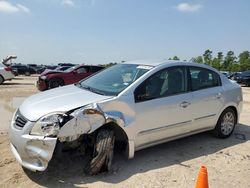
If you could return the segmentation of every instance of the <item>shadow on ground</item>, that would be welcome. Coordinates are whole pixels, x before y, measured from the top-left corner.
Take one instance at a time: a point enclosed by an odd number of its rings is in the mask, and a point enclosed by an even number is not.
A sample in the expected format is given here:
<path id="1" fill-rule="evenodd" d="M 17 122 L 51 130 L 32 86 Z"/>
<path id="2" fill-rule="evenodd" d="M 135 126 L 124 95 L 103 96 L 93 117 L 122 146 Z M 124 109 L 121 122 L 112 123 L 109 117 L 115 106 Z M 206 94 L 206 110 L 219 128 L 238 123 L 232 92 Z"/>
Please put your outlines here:
<path id="1" fill-rule="evenodd" d="M 15 85 L 34 85 L 34 83 L 19 83 L 15 82 L 17 83 L 13 82 L 4 82 L 2 85 L 10 86 Z"/>
<path id="2" fill-rule="evenodd" d="M 221 139 L 215 138 L 209 133 L 203 133 L 191 136 L 181 139 L 156 146 L 136 152 L 134 159 L 128 160 L 118 153 L 116 153 L 111 172 L 107 173 L 102 173 L 96 176 L 90 176 L 84 173 L 84 166 L 86 163 L 87 159 L 82 156 L 72 155 L 69 154 L 61 156 L 61 158 L 56 161 L 51 161 L 49 168 L 46 172 L 40 173 L 35 173 L 24 170 L 29 177 L 29 178 L 40 185 L 48 187 L 77 187 L 76 184 L 81 184 L 90 183 L 98 181 L 111 183 L 115 184 L 125 180 L 136 174 L 146 172 L 155 169 L 163 168 L 172 165 L 177 164 L 182 165 L 188 168 L 189 166 L 182 164 L 185 161 L 215 153 L 225 148 L 240 144 L 250 140 L 250 126 L 239 124 L 236 128 L 233 135 L 227 139 Z"/>

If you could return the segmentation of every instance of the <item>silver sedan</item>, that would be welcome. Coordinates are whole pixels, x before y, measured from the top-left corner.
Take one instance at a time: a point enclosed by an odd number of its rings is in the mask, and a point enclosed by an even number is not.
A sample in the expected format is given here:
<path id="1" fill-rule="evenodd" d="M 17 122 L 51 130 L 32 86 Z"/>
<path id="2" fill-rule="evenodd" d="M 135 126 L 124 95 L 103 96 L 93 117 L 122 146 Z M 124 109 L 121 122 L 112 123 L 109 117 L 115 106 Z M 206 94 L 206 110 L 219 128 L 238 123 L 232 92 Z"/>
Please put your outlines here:
<path id="1" fill-rule="evenodd" d="M 133 158 L 135 151 L 158 144 L 190 135 L 210 130 L 218 137 L 225 138 L 231 135 L 237 123 L 242 107 L 242 92 L 240 87 L 237 83 L 233 83 L 218 71 L 208 66 L 189 62 L 171 61 L 132 61 L 112 66 L 76 84 L 58 88 L 34 95 L 26 99 L 14 115 L 11 125 L 10 132 L 11 149 L 20 164 L 33 171 L 45 171 L 57 145 L 61 145 L 62 149 L 69 146 L 91 148 L 93 152 L 91 159 L 86 168 L 90 174 L 97 174 L 101 169 L 110 170 L 112 162 L 114 145 L 116 145 L 127 154 L 128 158 Z"/>

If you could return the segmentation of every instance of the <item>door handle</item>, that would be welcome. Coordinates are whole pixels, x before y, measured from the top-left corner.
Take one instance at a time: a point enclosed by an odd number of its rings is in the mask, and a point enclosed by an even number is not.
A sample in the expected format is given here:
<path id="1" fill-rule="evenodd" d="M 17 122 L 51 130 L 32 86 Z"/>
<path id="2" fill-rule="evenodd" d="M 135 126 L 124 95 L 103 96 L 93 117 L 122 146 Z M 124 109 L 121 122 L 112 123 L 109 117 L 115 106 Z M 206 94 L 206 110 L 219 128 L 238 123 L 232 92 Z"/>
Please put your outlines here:
<path id="1" fill-rule="evenodd" d="M 181 103 L 180 106 L 180 107 L 184 108 L 188 107 L 191 103 L 190 103 L 186 101 L 185 101 Z"/>

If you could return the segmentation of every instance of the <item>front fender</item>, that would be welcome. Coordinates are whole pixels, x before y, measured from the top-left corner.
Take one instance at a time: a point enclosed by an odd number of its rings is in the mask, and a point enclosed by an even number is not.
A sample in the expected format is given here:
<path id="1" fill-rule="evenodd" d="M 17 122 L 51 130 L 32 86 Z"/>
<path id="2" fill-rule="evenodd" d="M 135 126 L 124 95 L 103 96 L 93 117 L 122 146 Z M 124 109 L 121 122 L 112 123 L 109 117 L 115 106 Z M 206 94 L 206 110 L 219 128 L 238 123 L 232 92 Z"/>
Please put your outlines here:
<path id="1" fill-rule="evenodd" d="M 124 127 L 125 123 L 124 117 L 122 113 L 117 111 L 111 111 L 105 112 L 101 109 L 99 105 L 95 103 L 93 103 L 77 110 L 70 114 L 72 117 L 72 119 L 62 126 L 57 137 L 61 141 L 72 141 L 77 139 L 83 134 L 89 134 L 93 132 L 99 128 L 103 125 L 108 123 L 112 123 L 112 122 L 122 127 Z"/>

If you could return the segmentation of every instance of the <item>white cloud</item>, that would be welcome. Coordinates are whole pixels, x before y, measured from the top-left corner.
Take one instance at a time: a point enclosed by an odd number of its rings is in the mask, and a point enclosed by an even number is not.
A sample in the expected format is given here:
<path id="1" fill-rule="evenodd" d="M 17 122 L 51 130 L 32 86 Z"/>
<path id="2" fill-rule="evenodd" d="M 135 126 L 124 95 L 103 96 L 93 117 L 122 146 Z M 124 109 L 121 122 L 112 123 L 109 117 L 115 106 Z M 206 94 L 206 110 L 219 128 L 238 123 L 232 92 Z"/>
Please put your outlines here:
<path id="1" fill-rule="evenodd" d="M 71 6 L 71 7 L 75 6 L 75 4 L 73 0 L 62 0 L 61 3 L 63 5 Z"/>
<path id="2" fill-rule="evenodd" d="M 19 4 L 14 5 L 9 2 L 2 0 L 2 1 L 0 0 L 0 12 L 6 13 L 10 13 L 23 12 L 29 13 L 31 11 L 28 8 L 23 5 Z"/>
<path id="3" fill-rule="evenodd" d="M 198 4 L 181 3 L 179 4 L 178 4 L 176 8 L 177 8 L 178 11 L 183 12 L 195 12 L 199 11 L 202 7 L 202 5 Z"/>
<path id="4" fill-rule="evenodd" d="M 24 12 L 29 13 L 30 11 L 28 8 L 23 5 L 19 4 L 15 5 L 19 8 L 19 10 Z"/>

